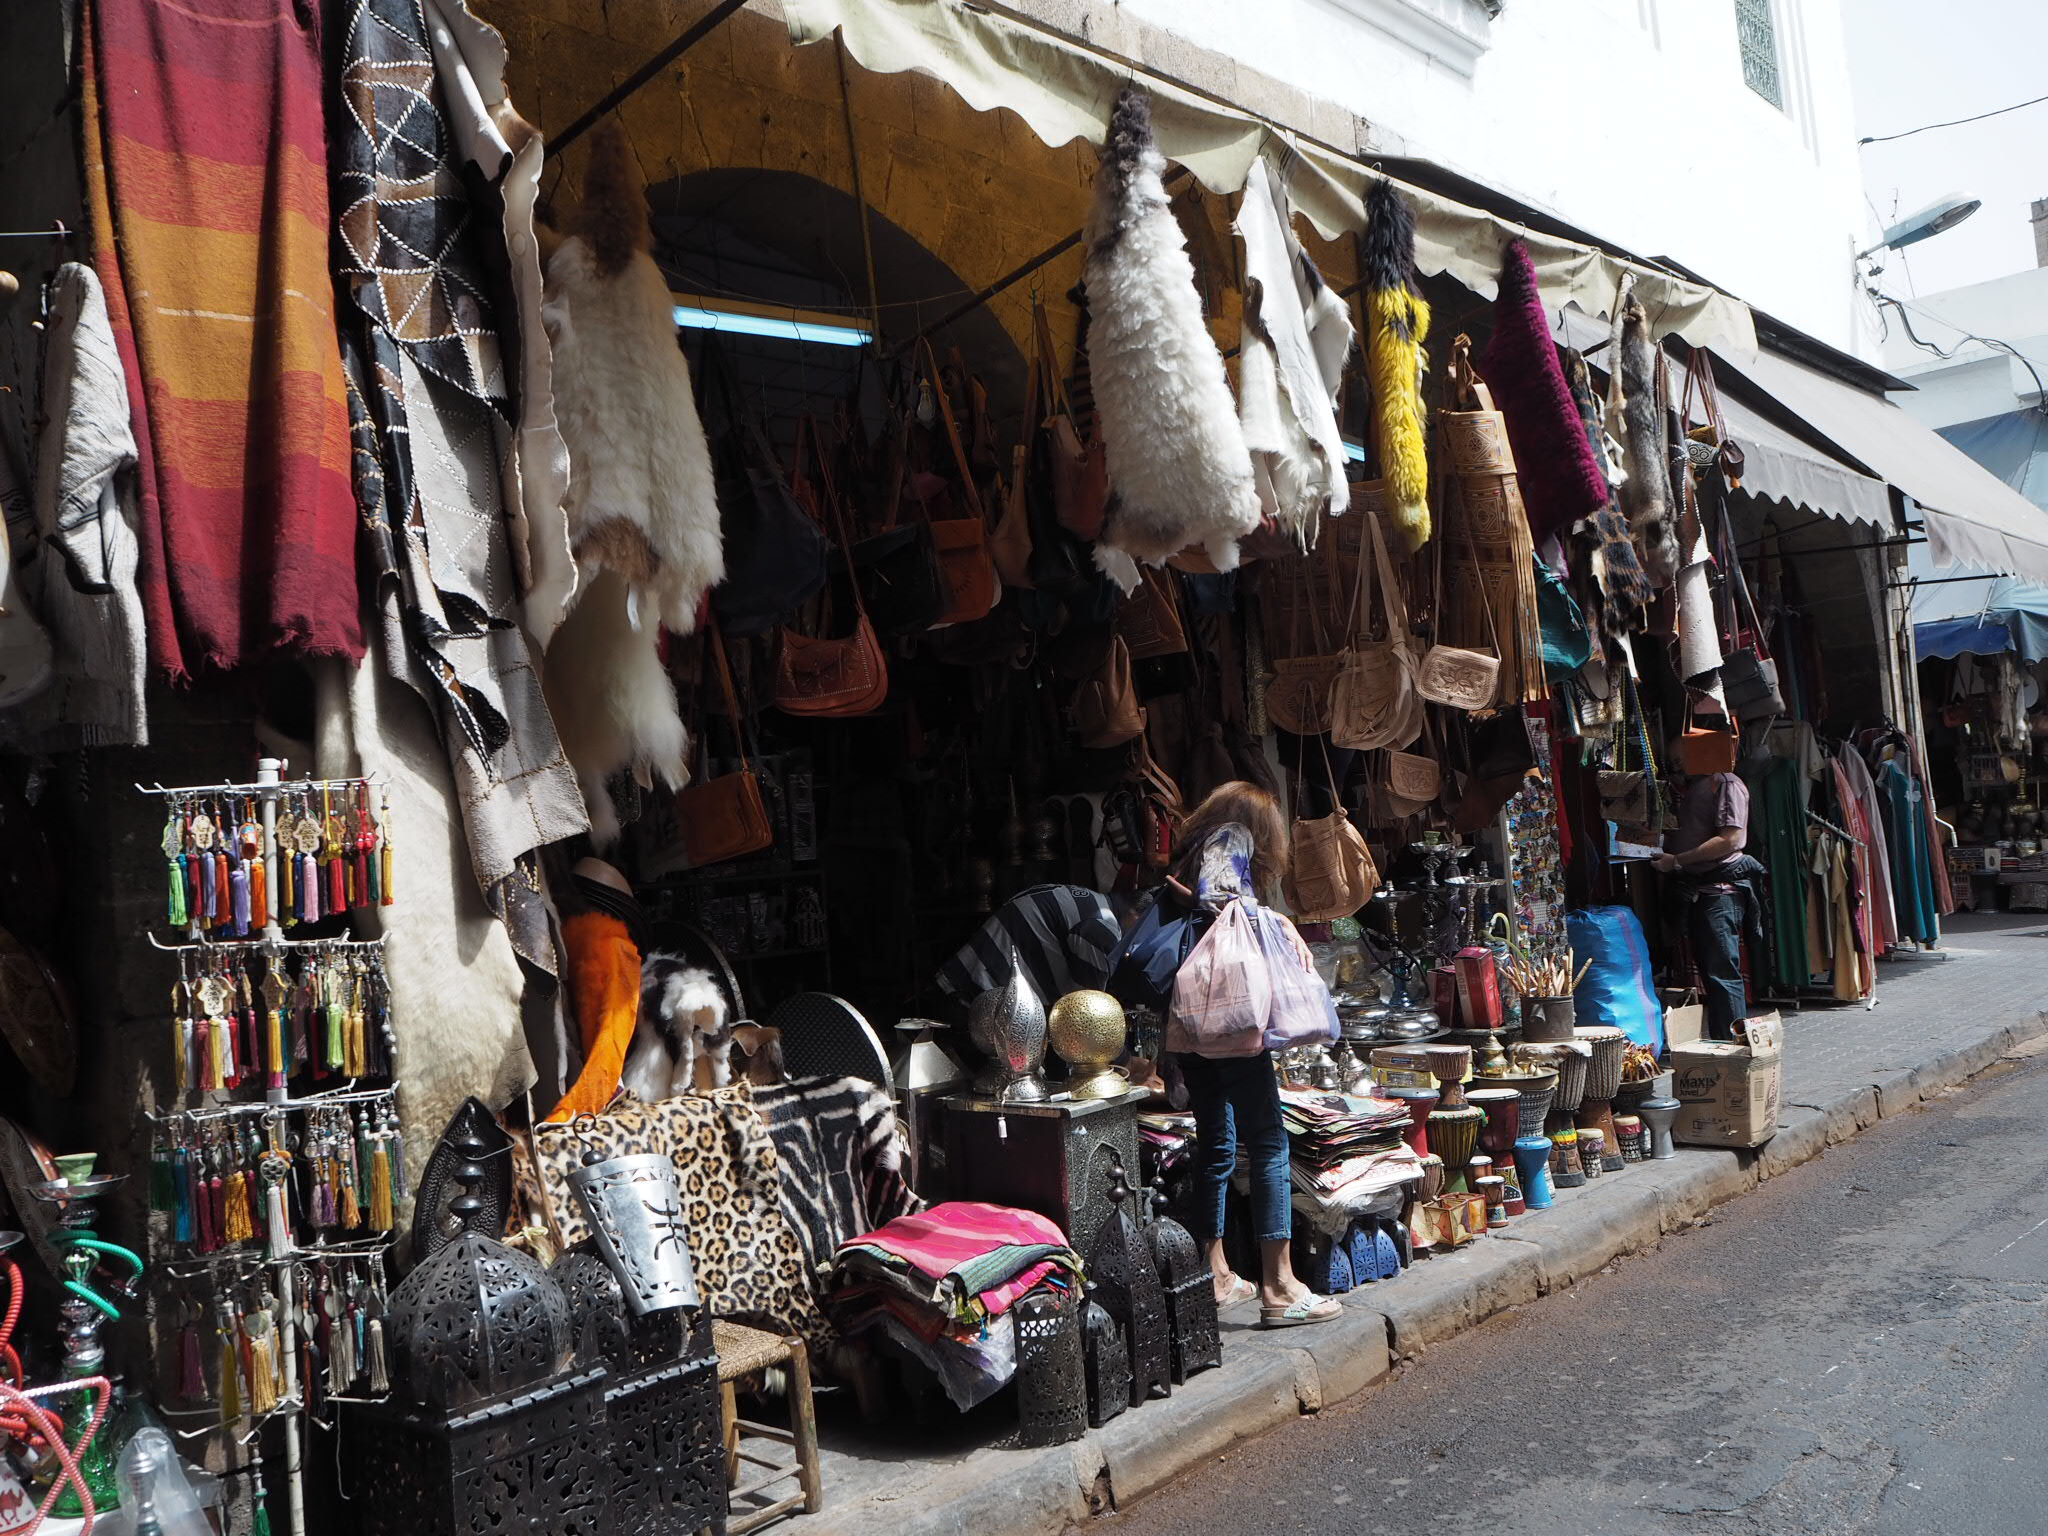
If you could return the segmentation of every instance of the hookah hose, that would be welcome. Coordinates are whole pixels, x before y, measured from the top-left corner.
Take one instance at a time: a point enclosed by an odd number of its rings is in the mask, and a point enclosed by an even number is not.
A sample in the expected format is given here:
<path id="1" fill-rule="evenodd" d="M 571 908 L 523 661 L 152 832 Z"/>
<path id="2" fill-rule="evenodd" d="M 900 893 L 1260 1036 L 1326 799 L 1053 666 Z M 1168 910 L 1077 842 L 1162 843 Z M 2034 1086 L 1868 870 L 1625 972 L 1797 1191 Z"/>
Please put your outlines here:
<path id="1" fill-rule="evenodd" d="M 105 1376 L 95 1376 L 33 1389 L 22 1389 L 0 1381 L 0 1402 L 12 1409 L 8 1417 L 34 1423 L 40 1437 L 58 1459 L 60 1470 L 30 1523 L 23 1530 L 20 1536 L 32 1536 L 43 1524 L 68 1482 L 76 1491 L 83 1508 L 81 1536 L 89 1536 L 97 1519 L 94 1499 L 78 1463 L 106 1418 L 111 1398 L 111 1383 Z M 92 1417 L 75 1451 L 65 1442 L 61 1421 L 36 1402 L 35 1397 L 84 1390 L 94 1391 L 96 1398 Z"/>
<path id="2" fill-rule="evenodd" d="M 0 1368 L 14 1387 L 19 1388 L 23 1382 L 22 1368 L 18 1355 L 11 1345 L 11 1338 L 23 1307 L 23 1284 L 19 1266 L 7 1259 L 4 1264 L 8 1287 L 8 1303 L 4 1315 L 0 1317 Z"/>

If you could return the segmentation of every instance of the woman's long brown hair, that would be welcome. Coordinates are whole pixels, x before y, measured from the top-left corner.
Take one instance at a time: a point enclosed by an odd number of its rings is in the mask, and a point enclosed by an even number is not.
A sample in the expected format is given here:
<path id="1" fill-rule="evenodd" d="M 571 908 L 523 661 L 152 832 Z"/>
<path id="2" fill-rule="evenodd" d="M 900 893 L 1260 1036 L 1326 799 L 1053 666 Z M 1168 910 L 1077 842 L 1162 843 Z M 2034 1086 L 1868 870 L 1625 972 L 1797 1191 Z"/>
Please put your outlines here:
<path id="1" fill-rule="evenodd" d="M 1229 823 L 1239 823 L 1251 831 L 1253 846 L 1252 880 L 1260 898 L 1271 898 L 1288 872 L 1291 850 L 1287 821 L 1275 796 L 1258 786 L 1241 780 L 1218 785 L 1187 817 L 1179 832 L 1179 845 L 1192 854 L 1210 833 Z"/>

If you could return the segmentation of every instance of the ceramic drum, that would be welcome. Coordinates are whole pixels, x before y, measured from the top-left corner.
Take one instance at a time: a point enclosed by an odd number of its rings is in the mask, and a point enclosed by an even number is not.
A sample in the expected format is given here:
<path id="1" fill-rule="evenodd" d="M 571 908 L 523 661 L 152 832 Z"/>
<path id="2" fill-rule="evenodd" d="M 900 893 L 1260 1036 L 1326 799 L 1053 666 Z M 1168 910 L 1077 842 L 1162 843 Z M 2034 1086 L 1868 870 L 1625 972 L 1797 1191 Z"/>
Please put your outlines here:
<path id="1" fill-rule="evenodd" d="M 1609 1026 L 1582 1026 L 1575 1029 L 1575 1039 L 1591 1047 L 1592 1054 L 1588 1067 L 1583 1097 L 1610 1102 L 1620 1090 L 1628 1037 L 1622 1029 Z"/>

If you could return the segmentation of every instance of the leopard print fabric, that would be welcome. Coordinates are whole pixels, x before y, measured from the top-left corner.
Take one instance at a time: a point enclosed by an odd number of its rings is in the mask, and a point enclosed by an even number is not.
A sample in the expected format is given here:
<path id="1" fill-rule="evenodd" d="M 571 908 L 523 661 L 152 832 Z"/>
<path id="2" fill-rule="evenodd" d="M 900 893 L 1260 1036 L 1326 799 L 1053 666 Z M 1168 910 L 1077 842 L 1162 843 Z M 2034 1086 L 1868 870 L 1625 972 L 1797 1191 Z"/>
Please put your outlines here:
<path id="1" fill-rule="evenodd" d="M 741 1081 L 719 1091 L 646 1104 L 625 1093 L 604 1113 L 586 1122 L 537 1125 L 532 1136 L 552 1229 L 564 1248 L 589 1235 L 588 1222 L 566 1180 L 590 1148 L 610 1156 L 661 1151 L 674 1163 L 683 1196 L 689 1246 L 698 1286 L 714 1316 L 803 1338 L 817 1360 L 832 1338 L 807 1282 L 803 1254 L 782 1213 L 780 1199 L 781 1164 L 767 1126 L 754 1105 L 750 1084 Z"/>

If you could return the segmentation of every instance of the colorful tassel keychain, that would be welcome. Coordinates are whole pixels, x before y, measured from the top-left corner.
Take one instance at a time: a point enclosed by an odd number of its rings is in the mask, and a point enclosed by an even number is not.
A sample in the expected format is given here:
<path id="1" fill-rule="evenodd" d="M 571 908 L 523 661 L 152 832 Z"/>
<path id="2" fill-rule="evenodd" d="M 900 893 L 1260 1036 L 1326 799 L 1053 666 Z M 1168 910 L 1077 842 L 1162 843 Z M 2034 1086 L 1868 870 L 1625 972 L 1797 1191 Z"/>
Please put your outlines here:
<path id="1" fill-rule="evenodd" d="M 277 908 L 281 927 L 294 927 L 298 921 L 295 891 L 295 871 L 296 861 L 291 838 L 291 824 L 284 805 L 280 801 L 277 812 L 275 839 L 278 877 Z"/>
<path id="2" fill-rule="evenodd" d="M 189 909 L 193 923 L 201 927 L 210 927 L 214 919 L 212 864 L 211 860 L 212 822 L 202 811 L 192 815 L 188 824 L 189 850 L 187 856 L 191 888 Z"/>
<path id="3" fill-rule="evenodd" d="M 381 875 L 381 905 L 391 906 L 395 899 L 392 828 L 389 809 L 388 791 L 380 795 L 379 830 L 381 845 L 379 852 Z"/>
<path id="4" fill-rule="evenodd" d="M 176 1202 L 173 1152 L 165 1134 L 160 1129 L 153 1139 L 150 1157 L 149 1206 L 151 1211 L 159 1213 L 172 1213 Z"/>
<path id="5" fill-rule="evenodd" d="M 358 855 L 365 885 L 365 905 L 384 905 L 382 869 L 377 825 L 371 814 L 368 782 L 358 785 L 357 795 L 359 832 L 358 839 Z"/>
<path id="6" fill-rule="evenodd" d="M 174 1237 L 178 1243 L 190 1245 L 195 1239 L 194 1213 L 191 1184 L 192 1178 L 190 1149 L 179 1145 L 172 1154 Z"/>
<path id="7" fill-rule="evenodd" d="M 189 1310 L 180 1332 L 179 1353 L 180 1364 L 179 1381 L 179 1396 L 188 1404 L 204 1403 L 208 1396 L 203 1360 L 202 1345 L 196 1319 Z"/>
<path id="8" fill-rule="evenodd" d="M 244 1326 L 249 1358 L 249 1403 L 251 1414 L 259 1418 L 275 1409 L 279 1400 L 279 1363 L 275 1321 L 266 1305 L 260 1305 L 245 1317 Z"/>
<path id="9" fill-rule="evenodd" d="M 344 1045 L 345 1013 L 335 985 L 336 978 L 330 973 L 324 1002 L 323 1015 L 325 1028 L 324 1037 L 323 1065 L 327 1071 L 340 1070 L 344 1064 Z"/>
<path id="10" fill-rule="evenodd" d="M 293 1251 L 293 1240 L 289 1222 L 285 1183 L 289 1168 L 288 1155 L 273 1146 L 264 1155 L 259 1165 L 259 1174 L 264 1190 L 266 1225 L 266 1255 L 273 1261 L 287 1259 Z"/>
<path id="11" fill-rule="evenodd" d="M 345 833 L 341 819 L 333 813 L 330 789 L 322 787 L 323 848 L 327 869 L 326 909 L 331 915 L 346 910 L 348 903 L 343 852 Z"/>
<path id="12" fill-rule="evenodd" d="M 239 1342 L 241 1330 L 231 1302 L 223 1299 L 218 1308 L 217 1321 L 221 1419 L 222 1425 L 232 1425 L 242 1417 L 243 1394 L 241 1388 L 243 1368 Z"/>
<path id="13" fill-rule="evenodd" d="M 263 1014 L 265 1041 L 266 1086 L 274 1091 L 286 1087 L 288 1066 L 285 1053 L 284 1015 L 289 1003 L 288 988 L 279 959 L 272 956 L 265 989 Z"/>
<path id="14" fill-rule="evenodd" d="M 174 807 L 167 818 L 161 845 L 167 862 L 168 880 L 167 921 L 173 929 L 182 929 L 189 925 L 187 895 L 188 865 L 184 850 L 184 823 L 180 811 Z"/>
<path id="15" fill-rule="evenodd" d="M 252 1473 L 254 1483 L 252 1495 L 253 1518 L 250 1536 L 271 1536 L 271 1528 L 267 1504 L 267 1493 L 259 1470 Z"/>
<path id="16" fill-rule="evenodd" d="M 254 1235 L 254 1212 L 249 1190 L 250 1180 L 245 1170 L 238 1163 L 227 1179 L 224 1236 L 229 1245 L 238 1246 L 251 1240 Z"/>

